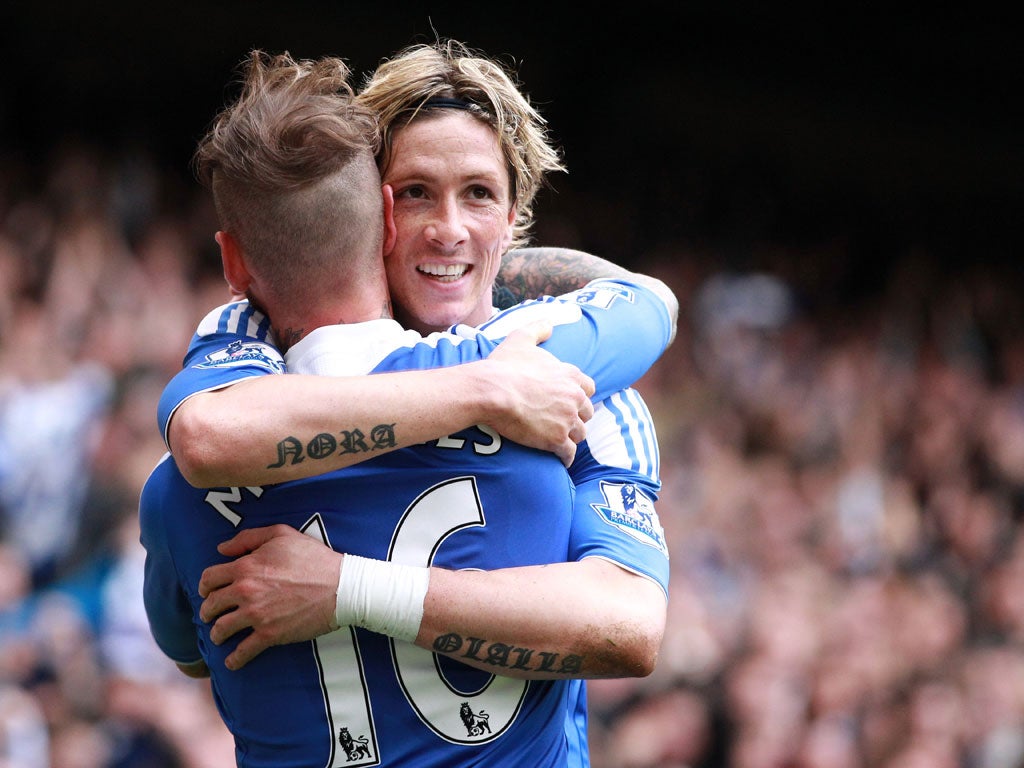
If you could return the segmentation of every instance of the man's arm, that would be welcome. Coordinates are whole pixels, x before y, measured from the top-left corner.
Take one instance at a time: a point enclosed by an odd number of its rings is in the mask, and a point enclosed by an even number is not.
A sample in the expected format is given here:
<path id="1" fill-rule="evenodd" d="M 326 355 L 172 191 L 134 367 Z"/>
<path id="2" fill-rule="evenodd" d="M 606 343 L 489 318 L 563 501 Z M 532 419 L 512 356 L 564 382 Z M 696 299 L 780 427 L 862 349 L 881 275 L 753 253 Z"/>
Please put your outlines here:
<path id="1" fill-rule="evenodd" d="M 672 317 L 672 327 L 677 327 L 679 306 L 677 298 L 664 282 L 651 276 L 633 272 L 592 254 L 574 249 L 551 247 L 513 249 L 505 253 L 494 285 L 494 303 L 500 309 L 505 309 L 529 299 L 560 295 L 584 288 L 591 281 L 599 279 L 627 279 L 649 288 L 663 299 Z"/>
<path id="2" fill-rule="evenodd" d="M 255 486 L 307 477 L 349 466 L 389 451 L 436 439 L 476 424 L 486 424 L 515 442 L 555 453 L 568 465 L 585 433 L 584 423 L 592 414 L 593 381 L 573 366 L 559 361 L 535 344 L 548 338 L 550 327 L 538 324 L 511 335 L 484 360 L 446 368 L 345 378 L 293 375 L 267 375 L 246 379 L 227 387 L 189 397 L 175 411 L 168 428 L 168 441 L 183 476 L 195 487 Z"/>
<path id="3" fill-rule="evenodd" d="M 145 550 L 144 575 L 142 594 L 144 608 L 151 633 L 157 645 L 184 675 L 193 678 L 205 678 L 210 676 L 210 671 L 201 657 L 191 604 L 182 590 L 167 541 L 165 519 L 160 501 L 164 500 L 164 489 L 152 478 L 165 467 L 162 461 L 144 485 L 140 495 L 139 510 L 140 542 Z"/>
<path id="4" fill-rule="evenodd" d="M 654 505 L 660 484 L 658 451 L 654 425 L 639 393 L 627 391 L 600 405 L 589 426 L 591 448 L 569 468 L 577 488 L 568 562 L 551 565 L 498 569 L 487 572 L 431 569 L 415 638 L 417 645 L 499 674 L 518 677 L 632 677 L 646 675 L 654 665 L 664 633 L 670 557 Z M 247 626 L 255 630 L 229 657 L 228 664 L 243 664 L 268 646 L 309 639 L 332 629 L 342 555 L 288 528 L 247 530 L 221 548 L 221 554 L 242 559 L 206 570 L 199 591 L 207 599 L 201 610 L 202 620 L 216 620 L 210 636 L 218 643 Z M 594 459 L 595 452 L 611 464 Z M 406 615 L 400 609 L 387 615 Z M 393 585 L 400 579 L 382 579 Z"/>
<path id="5" fill-rule="evenodd" d="M 495 674 L 528 679 L 643 677 L 653 670 L 664 629 L 666 595 L 656 583 L 596 557 L 577 562 L 482 571 L 459 571 L 431 568 L 416 645 Z M 290 527 L 282 526 L 244 530 L 218 548 L 225 556 L 243 556 L 205 570 L 198 589 L 204 598 L 200 619 L 214 622 L 210 637 L 218 644 L 247 627 L 254 629 L 225 660 L 229 667 L 236 670 L 270 646 L 312 639 L 333 629 L 340 570 L 345 556 Z"/>
<path id="6" fill-rule="evenodd" d="M 373 379 L 337 378 L 320 381 L 308 376 L 261 375 L 191 395 L 174 409 L 166 430 L 167 440 L 185 478 L 196 487 L 257 486 L 314 476 L 361 462 L 380 453 L 425 442 L 482 423 L 518 443 L 556 453 L 568 466 L 585 431 L 581 423 L 589 418 L 591 406 L 580 399 L 571 377 L 584 387 L 592 385 L 591 379 L 558 366 L 543 350 L 528 349 L 521 338 L 513 345 L 511 336 L 482 363 L 470 363 L 453 370 L 411 371 L 398 374 L 377 374 Z M 652 288 L 668 310 L 674 335 L 679 302 L 661 281 L 634 273 L 584 252 L 555 248 L 518 250 L 505 257 L 508 284 L 529 291 L 571 291 L 598 278 L 624 278 Z M 569 269 L 579 269 L 580 277 L 570 278 Z M 573 413 L 568 402 L 579 405 Z"/>
<path id="7" fill-rule="evenodd" d="M 431 568 L 430 585 L 424 604 L 424 613 L 416 645 L 495 674 L 530 679 L 646 677 L 654 670 L 664 630 L 667 597 L 657 584 L 600 558 L 589 558 L 581 561 L 483 571 L 456 571 Z M 495 595 L 502 596 L 497 605 Z"/>

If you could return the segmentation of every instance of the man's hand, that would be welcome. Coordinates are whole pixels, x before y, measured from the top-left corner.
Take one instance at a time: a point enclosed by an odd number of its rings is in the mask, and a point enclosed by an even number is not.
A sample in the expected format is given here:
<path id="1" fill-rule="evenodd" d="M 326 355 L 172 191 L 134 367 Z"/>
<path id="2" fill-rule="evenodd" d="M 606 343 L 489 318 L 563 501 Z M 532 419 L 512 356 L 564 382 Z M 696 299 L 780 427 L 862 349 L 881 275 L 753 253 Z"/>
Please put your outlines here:
<path id="1" fill-rule="evenodd" d="M 485 361 L 495 369 L 488 379 L 500 401 L 499 411 L 489 423 L 498 433 L 518 443 L 555 453 L 567 467 L 572 463 L 577 444 L 587 437 L 585 424 L 595 413 L 590 398 L 596 389 L 593 380 L 573 365 L 562 362 L 537 345 L 550 337 L 553 328 L 548 322 L 537 322 L 511 332 Z"/>
<path id="2" fill-rule="evenodd" d="M 239 669 L 268 647 L 313 639 L 332 630 L 342 555 L 290 526 L 276 525 L 245 530 L 217 547 L 221 554 L 239 559 L 209 567 L 203 572 L 199 585 L 200 595 L 205 598 L 199 611 L 202 621 L 213 622 L 210 639 L 218 645 L 247 627 L 253 630 L 226 659 L 226 666 L 233 670 Z"/>

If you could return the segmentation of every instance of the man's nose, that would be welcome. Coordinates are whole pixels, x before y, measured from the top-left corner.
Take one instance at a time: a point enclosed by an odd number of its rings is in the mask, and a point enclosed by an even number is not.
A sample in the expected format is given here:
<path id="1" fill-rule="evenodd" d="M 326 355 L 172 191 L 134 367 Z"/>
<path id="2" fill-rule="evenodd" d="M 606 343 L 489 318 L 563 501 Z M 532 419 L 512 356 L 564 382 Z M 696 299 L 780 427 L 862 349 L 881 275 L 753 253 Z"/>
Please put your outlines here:
<path id="1" fill-rule="evenodd" d="M 447 248 L 453 247 L 465 241 L 468 237 L 468 233 L 463 216 L 457 201 L 445 199 L 437 205 L 427 226 L 426 234 L 429 240 Z"/>

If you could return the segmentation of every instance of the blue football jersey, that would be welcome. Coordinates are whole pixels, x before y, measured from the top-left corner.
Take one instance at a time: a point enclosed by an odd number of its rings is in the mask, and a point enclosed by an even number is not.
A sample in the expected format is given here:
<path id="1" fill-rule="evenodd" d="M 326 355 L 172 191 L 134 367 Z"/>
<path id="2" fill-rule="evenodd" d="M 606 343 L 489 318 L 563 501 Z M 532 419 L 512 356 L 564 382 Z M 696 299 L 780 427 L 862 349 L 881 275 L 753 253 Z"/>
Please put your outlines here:
<path id="1" fill-rule="evenodd" d="M 164 652 L 179 663 L 206 660 L 218 709 L 235 738 L 239 766 L 470 766 L 569 765 L 569 740 L 564 728 L 568 712 L 575 711 L 579 689 L 570 681 L 526 681 L 496 677 L 408 644 L 360 629 L 343 628 L 313 641 L 270 648 L 239 671 L 228 671 L 223 661 L 236 643 L 211 644 L 208 625 L 199 620 L 198 582 L 205 567 L 225 560 L 215 547 L 241 529 L 284 522 L 342 551 L 405 564 L 487 569 L 566 561 L 571 517 L 552 510 L 572 508 L 574 491 L 563 466 L 554 456 L 506 441 L 494 450 L 495 436 L 474 428 L 455 435 L 446 446 L 426 445 L 397 451 L 328 475 L 259 488 L 197 489 L 187 484 L 168 454 L 144 485 L 140 508 L 142 540 L 146 550 L 145 601 L 154 635 Z M 529 650 L 452 634 L 445 642 L 461 656 L 491 659 L 505 667 L 528 661 Z M 570 662 L 553 656 L 544 662 L 555 671 Z M 523 505 L 523 498 L 543 498 L 543 505 Z"/>
<path id="2" fill-rule="evenodd" d="M 578 292 L 527 302 L 497 314 L 478 329 L 459 325 L 447 334 L 433 334 L 426 339 L 409 330 L 401 337 L 390 320 L 372 321 L 387 330 L 380 345 L 358 344 L 360 359 L 349 349 L 348 373 L 430 367 L 467 362 L 487 354 L 508 332 L 535 319 L 545 319 L 556 326 L 551 339 L 541 344 L 557 357 L 580 367 L 595 380 L 595 416 L 588 424 L 588 437 L 579 447 L 569 474 L 578 487 L 578 504 L 583 513 L 576 516 L 571 560 L 598 555 L 655 580 L 668 592 L 669 561 L 663 533 L 653 506 L 661 487 L 658 471 L 659 451 L 654 425 L 645 403 L 635 390 L 620 391 L 635 382 L 662 353 L 673 330 L 665 305 L 650 291 L 627 281 L 597 280 Z M 286 363 L 272 341 L 268 319 L 244 300 L 215 309 L 202 321 L 190 345 L 182 369 L 166 387 L 159 402 L 158 421 L 164 438 L 171 416 L 182 401 L 197 393 L 217 389 L 245 378 L 286 372 Z M 627 511 L 611 512 L 619 507 L 607 501 L 607 494 L 639 500 Z M 317 373 L 315 362 L 302 372 Z"/>
<path id="3" fill-rule="evenodd" d="M 488 430 L 475 429 L 318 478 L 264 488 L 196 490 L 184 482 L 169 456 L 154 472 L 142 497 L 143 540 L 147 545 L 147 603 L 155 636 L 166 653 L 180 663 L 206 658 L 220 709 L 236 736 L 241 765 L 309 764 L 312 751 L 323 750 L 324 765 L 587 765 L 585 691 L 583 681 L 530 682 L 491 676 L 367 631 L 343 629 L 308 644 L 267 651 L 240 672 L 227 673 L 222 662 L 232 645 L 216 649 L 198 615 L 197 579 L 205 566 L 221 560 L 214 547 L 241 527 L 286 522 L 342 550 L 373 557 L 456 568 L 493 568 L 601 556 L 667 586 L 668 557 L 652 503 L 658 493 L 657 445 L 647 408 L 633 390 L 616 393 L 637 379 L 662 352 L 671 331 L 665 307 L 642 287 L 603 280 L 580 292 L 521 305 L 497 316 L 480 330 L 460 326 L 425 339 L 397 328 L 392 321 L 374 321 L 378 343 L 366 343 L 367 336 L 345 346 L 349 374 L 451 365 L 484 357 L 512 328 L 542 316 L 556 327 L 545 348 L 593 376 L 598 388 L 595 420 L 571 470 L 576 487 L 575 513 L 551 520 L 556 499 L 573 505 L 573 488 L 554 490 L 565 474 L 557 460 L 503 440 Z M 252 376 L 283 373 L 286 365 L 269 337 L 267 320 L 243 301 L 213 311 L 200 326 L 180 372 L 161 397 L 159 420 L 163 431 L 174 409 L 189 396 Z M 292 724 L 280 719 L 290 693 L 307 702 L 312 690 L 297 671 L 272 687 L 269 669 L 304 669 L 307 656 L 320 671 L 315 717 L 297 707 Z M 443 500 L 451 494 L 474 499 L 480 517 L 467 512 L 426 531 L 413 511 L 434 507 L 463 510 Z M 434 560 L 400 553 L 428 544 L 437 549 Z M 344 673 L 332 678 L 325 670 L 324 658 L 339 659 Z M 533 513 L 520 499 L 543 499 Z M 424 726 L 414 739 L 403 734 Z M 451 719 L 456 698 L 459 719 Z M 299 721 L 316 733 L 303 733 Z"/>

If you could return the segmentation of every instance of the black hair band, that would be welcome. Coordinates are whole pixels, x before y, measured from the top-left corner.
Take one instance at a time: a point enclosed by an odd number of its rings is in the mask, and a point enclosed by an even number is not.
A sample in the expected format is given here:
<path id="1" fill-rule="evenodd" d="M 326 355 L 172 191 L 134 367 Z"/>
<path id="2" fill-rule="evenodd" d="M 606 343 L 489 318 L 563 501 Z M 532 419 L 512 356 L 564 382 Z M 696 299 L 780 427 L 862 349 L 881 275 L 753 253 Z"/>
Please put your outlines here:
<path id="1" fill-rule="evenodd" d="M 421 109 L 454 109 L 471 110 L 471 104 L 461 99 L 448 97 L 435 96 L 428 99 L 421 104 Z"/>

